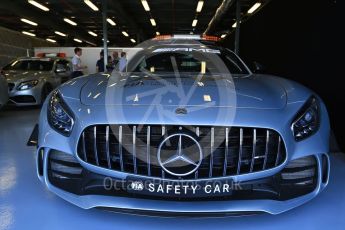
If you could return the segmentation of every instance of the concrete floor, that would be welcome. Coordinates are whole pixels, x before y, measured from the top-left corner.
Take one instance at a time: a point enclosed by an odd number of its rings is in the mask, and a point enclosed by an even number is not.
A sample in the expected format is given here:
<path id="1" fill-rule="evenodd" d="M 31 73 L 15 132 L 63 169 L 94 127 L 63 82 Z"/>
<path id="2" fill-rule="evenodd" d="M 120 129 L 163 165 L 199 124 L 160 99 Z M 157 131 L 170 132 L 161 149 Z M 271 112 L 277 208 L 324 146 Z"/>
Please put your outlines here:
<path id="1" fill-rule="evenodd" d="M 330 184 L 322 194 L 310 202 L 298 208 L 283 214 L 274 216 L 268 214 L 246 217 L 211 218 L 207 219 L 143 217 L 112 213 L 99 210 L 83 210 L 68 203 L 46 190 L 36 177 L 34 155 L 35 148 L 26 146 L 27 141 L 38 118 L 39 111 L 37 108 L 19 109 L 8 108 L 0 113 L 0 230 L 7 229 L 81 229 L 151 229 L 222 229 L 260 229 L 273 230 L 294 228 L 299 229 L 345 229 L 345 185 L 344 181 L 345 169 L 345 154 L 340 153 L 331 155 L 332 166 Z"/>

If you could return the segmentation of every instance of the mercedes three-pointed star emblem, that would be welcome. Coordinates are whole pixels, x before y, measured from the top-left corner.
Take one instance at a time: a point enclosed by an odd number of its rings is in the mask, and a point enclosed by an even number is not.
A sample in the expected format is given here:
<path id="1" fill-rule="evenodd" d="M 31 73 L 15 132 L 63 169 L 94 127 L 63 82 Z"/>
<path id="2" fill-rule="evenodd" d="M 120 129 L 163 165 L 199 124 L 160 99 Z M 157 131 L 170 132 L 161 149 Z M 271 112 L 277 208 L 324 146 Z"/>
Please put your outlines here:
<path id="1" fill-rule="evenodd" d="M 201 147 L 197 140 L 191 136 L 187 134 L 184 134 L 180 133 L 178 134 L 173 134 L 165 138 L 161 143 L 158 149 L 158 154 L 157 156 L 158 162 L 164 171 L 165 171 L 172 175 L 177 176 L 185 176 L 189 175 L 193 173 L 198 169 L 201 164 L 203 156 Z M 196 160 L 192 159 L 189 155 L 189 154 L 184 151 L 183 146 L 183 141 L 187 140 L 188 139 L 193 142 L 194 147 L 196 146 L 199 152 Z M 168 157 L 162 156 L 163 152 L 162 149 L 164 145 L 169 142 L 173 142 L 172 140 L 176 138 L 178 138 L 178 142 L 177 146 L 176 153 Z M 178 172 L 179 170 L 178 168 L 174 168 L 170 169 L 168 165 L 178 161 L 183 162 L 186 164 L 191 166 L 191 169 L 185 172 Z M 161 160 L 165 158 L 165 160 Z"/>

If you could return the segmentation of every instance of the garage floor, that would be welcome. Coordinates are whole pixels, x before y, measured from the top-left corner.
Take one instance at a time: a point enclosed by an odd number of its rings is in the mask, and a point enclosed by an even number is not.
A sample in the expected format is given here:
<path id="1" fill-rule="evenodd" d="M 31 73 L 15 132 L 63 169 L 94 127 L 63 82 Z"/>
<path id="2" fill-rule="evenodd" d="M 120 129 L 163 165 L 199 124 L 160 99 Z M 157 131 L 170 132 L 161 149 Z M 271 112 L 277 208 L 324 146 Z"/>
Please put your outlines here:
<path id="1" fill-rule="evenodd" d="M 218 229 L 289 229 L 293 228 L 302 229 L 323 229 L 330 228 L 334 230 L 345 228 L 345 185 L 344 181 L 345 169 L 345 154 L 338 153 L 331 156 L 332 166 L 330 183 L 327 189 L 319 196 L 310 202 L 296 209 L 277 216 L 267 215 L 261 215 L 246 217 L 213 218 L 207 219 L 142 217 L 119 214 L 97 210 L 83 210 L 68 203 L 46 190 L 40 183 L 35 174 L 34 147 L 27 147 L 26 143 L 38 118 L 39 109 L 35 108 L 22 109 L 8 108 L 0 113 L 0 230 L 7 229 L 77 229 L 81 227 L 85 229 L 160 229 Z"/>

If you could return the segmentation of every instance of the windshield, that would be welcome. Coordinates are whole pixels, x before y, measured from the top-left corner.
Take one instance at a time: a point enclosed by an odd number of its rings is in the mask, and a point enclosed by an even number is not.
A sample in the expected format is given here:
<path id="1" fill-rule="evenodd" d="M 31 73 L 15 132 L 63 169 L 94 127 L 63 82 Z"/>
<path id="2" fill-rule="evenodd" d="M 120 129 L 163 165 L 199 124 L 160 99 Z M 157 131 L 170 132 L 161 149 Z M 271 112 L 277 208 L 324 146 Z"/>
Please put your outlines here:
<path id="1" fill-rule="evenodd" d="M 54 68 L 53 67 L 54 62 L 50 60 L 44 61 L 46 60 L 16 60 L 11 63 L 3 68 L 3 70 L 12 70 L 31 71 L 50 71 Z"/>
<path id="2" fill-rule="evenodd" d="M 231 52 L 224 49 L 210 48 L 181 48 L 166 47 L 162 48 L 154 48 L 149 51 L 143 52 L 131 60 L 128 66 L 127 72 L 148 72 L 153 74 L 174 73 L 190 73 L 213 74 L 224 74 L 228 73 L 233 74 L 249 74 L 248 70 L 244 64 L 240 61 L 238 57 Z"/>

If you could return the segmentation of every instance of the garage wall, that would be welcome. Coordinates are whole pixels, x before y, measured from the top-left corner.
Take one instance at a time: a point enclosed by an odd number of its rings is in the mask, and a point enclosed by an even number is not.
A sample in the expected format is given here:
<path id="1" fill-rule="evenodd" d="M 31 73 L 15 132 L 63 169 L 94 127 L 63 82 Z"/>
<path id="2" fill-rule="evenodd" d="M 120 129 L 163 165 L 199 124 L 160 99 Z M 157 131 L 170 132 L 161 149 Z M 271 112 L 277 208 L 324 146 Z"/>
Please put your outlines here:
<path id="1" fill-rule="evenodd" d="M 257 61 L 266 67 L 268 73 L 279 75 L 299 82 L 312 89 L 316 92 L 324 99 L 329 111 L 333 130 L 342 150 L 345 150 L 345 111 L 343 107 L 345 104 L 345 89 L 343 69 L 344 56 L 344 37 L 340 34 L 344 28 L 343 23 L 345 19 L 340 15 L 341 5 L 334 0 L 321 0 L 317 1 L 313 0 L 273 0 L 261 11 L 260 11 L 249 20 L 241 25 L 240 55 L 248 62 Z M 231 35 L 225 42 L 226 46 L 233 48 L 234 40 L 234 35 Z"/>
<path id="2" fill-rule="evenodd" d="M 33 48 L 39 46 L 53 46 L 55 45 L 44 40 L 28 36 L 21 33 L 4 28 L 0 26 L 0 68 L 7 64 L 10 61 L 17 57 L 26 56 L 29 52 L 29 55 L 33 55 Z"/>

